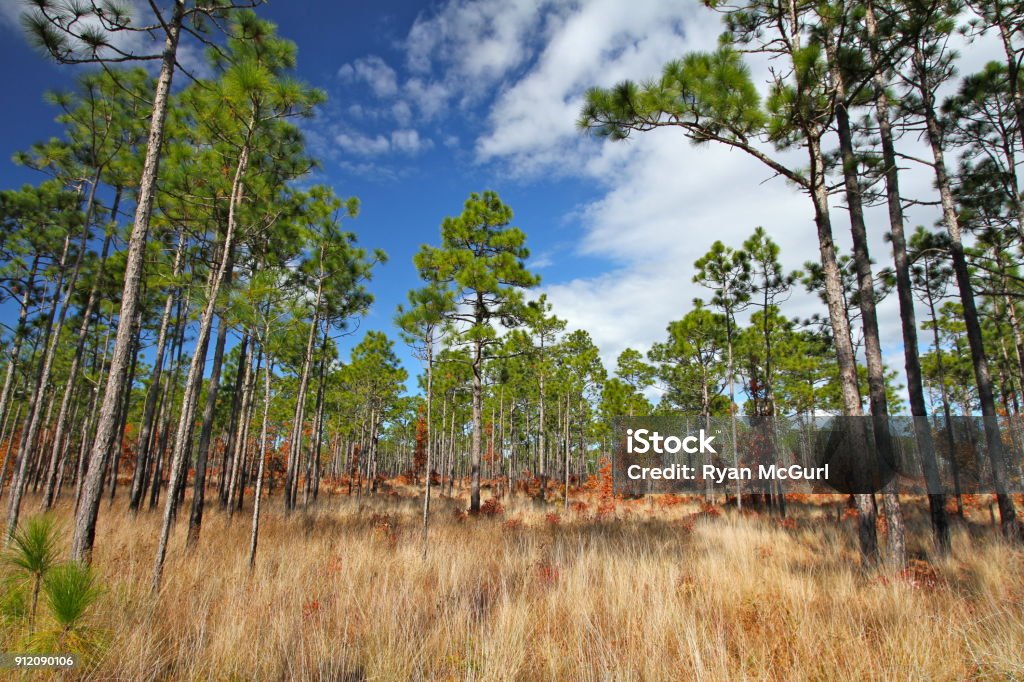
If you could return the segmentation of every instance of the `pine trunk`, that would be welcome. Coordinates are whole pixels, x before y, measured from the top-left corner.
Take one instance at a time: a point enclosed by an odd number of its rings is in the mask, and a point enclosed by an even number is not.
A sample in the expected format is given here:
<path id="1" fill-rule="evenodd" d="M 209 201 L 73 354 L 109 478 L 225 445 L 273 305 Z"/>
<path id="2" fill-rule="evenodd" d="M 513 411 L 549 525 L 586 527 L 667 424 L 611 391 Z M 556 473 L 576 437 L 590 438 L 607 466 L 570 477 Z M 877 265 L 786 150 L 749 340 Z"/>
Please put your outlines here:
<path id="1" fill-rule="evenodd" d="M 135 218 L 127 252 L 120 312 L 111 364 L 100 410 L 96 434 L 82 491 L 83 499 L 76 514 L 71 553 L 72 559 L 87 562 L 91 560 L 99 505 L 103 490 L 103 477 L 111 447 L 116 437 L 116 421 L 124 390 L 131 346 L 133 324 L 141 302 L 139 297 L 146 245 L 160 159 L 168 100 L 175 67 L 179 35 L 185 8 L 184 0 L 175 0 L 173 12 L 166 27 L 166 39 L 153 100 L 153 109 L 136 206 Z"/>

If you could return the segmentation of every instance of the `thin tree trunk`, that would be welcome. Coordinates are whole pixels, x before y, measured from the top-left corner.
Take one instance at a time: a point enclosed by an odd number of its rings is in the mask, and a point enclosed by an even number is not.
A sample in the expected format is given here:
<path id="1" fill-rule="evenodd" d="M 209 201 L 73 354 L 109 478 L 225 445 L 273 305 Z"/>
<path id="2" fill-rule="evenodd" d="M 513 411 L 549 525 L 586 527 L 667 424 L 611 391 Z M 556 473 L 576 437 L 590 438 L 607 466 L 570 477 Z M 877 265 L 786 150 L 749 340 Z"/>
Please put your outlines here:
<path id="1" fill-rule="evenodd" d="M 242 398 L 239 427 L 237 431 L 233 447 L 234 455 L 228 493 L 228 514 L 230 519 L 236 510 L 242 506 L 238 501 L 241 496 L 237 493 L 241 480 L 244 476 L 242 468 L 245 452 L 247 431 L 250 414 L 250 406 L 253 387 L 259 371 L 257 362 L 257 368 L 254 374 L 252 361 L 246 363 L 245 372 L 242 388 Z"/>
<path id="2" fill-rule="evenodd" d="M 65 239 L 59 267 L 60 273 L 54 291 L 54 301 L 47 324 L 43 356 L 28 414 L 28 427 L 22 437 L 17 474 L 13 477 L 7 524 L 7 542 L 9 543 L 16 529 L 20 513 L 21 500 L 27 484 L 28 467 L 36 454 L 36 444 L 43 421 L 44 409 L 44 399 L 49 391 L 53 363 L 87 245 L 90 229 L 89 223 L 95 196 L 96 181 L 90 191 L 87 214 L 81 241 L 70 276 L 65 280 L 66 265 L 70 244 L 70 234 Z"/>
<path id="3" fill-rule="evenodd" d="M 546 442 L 545 393 L 545 369 L 542 365 L 538 372 L 539 393 L 538 455 L 538 470 L 540 483 L 539 498 L 543 502 L 546 498 L 547 478 L 546 458 L 547 446 Z M 542 333 L 540 340 L 541 362 L 543 364 L 544 338 Z"/>
<path id="4" fill-rule="evenodd" d="M 849 321 L 845 307 L 841 276 L 836 256 L 829 213 L 828 192 L 825 185 L 824 162 L 818 138 L 808 134 L 811 168 L 811 184 L 820 254 L 822 264 L 827 305 L 839 370 L 840 387 L 845 416 L 850 417 L 860 417 L 863 413 L 860 399 L 853 344 Z M 878 558 L 877 538 L 874 506 L 869 494 L 858 494 L 854 496 L 858 512 L 858 536 L 862 560 L 867 564 L 875 564 Z M 856 438 L 868 438 L 866 433 L 854 434 Z"/>
<path id="5" fill-rule="evenodd" d="M 986 444 L 991 464 L 999 509 L 1002 531 L 1007 538 L 1017 540 L 1020 536 L 1014 503 L 1007 491 L 1006 470 L 991 379 L 977 310 L 951 185 L 945 165 L 941 130 L 934 107 L 933 94 L 918 65 L 919 90 L 927 137 L 933 156 L 933 167 L 942 205 L 944 221 L 951 241 L 950 248 L 953 268 L 963 309 L 964 319 L 978 391 L 978 397 L 985 429 Z M 915 62 L 919 63 L 921 56 L 915 53 Z"/>
<path id="6" fill-rule="evenodd" d="M 471 448 L 471 474 L 470 513 L 477 514 L 480 510 L 480 485 L 481 481 L 480 474 L 482 437 L 482 399 L 483 389 L 482 378 L 483 366 L 482 343 L 478 341 L 474 346 L 474 353 L 472 369 L 472 425 Z M 482 306 L 482 302 L 478 302 L 477 306 Z"/>
<path id="7" fill-rule="evenodd" d="M 837 88 L 836 124 L 839 140 L 847 206 L 850 217 L 854 262 L 856 270 L 868 375 L 869 397 L 875 447 L 883 461 L 889 461 L 891 446 L 887 398 L 885 390 L 885 366 L 881 349 L 875 298 L 874 281 L 867 239 L 867 233 L 860 190 L 859 163 L 854 150 L 846 100 L 847 94 L 833 43 L 829 42 L 830 61 Z M 905 534 L 900 503 L 895 492 L 882 490 L 888 527 L 889 561 L 896 568 L 902 568 L 906 565 Z"/>
<path id="8" fill-rule="evenodd" d="M 243 192 L 243 179 L 249 161 L 249 147 L 254 128 L 254 122 L 251 117 L 234 173 L 228 210 L 227 229 L 221 249 L 221 259 L 212 278 L 206 305 L 201 318 L 199 334 L 194 344 L 203 351 L 193 355 L 182 401 L 181 414 L 179 420 L 170 470 L 169 493 L 165 507 L 162 530 L 155 560 L 152 587 L 154 593 L 159 592 L 171 523 L 175 515 L 177 490 L 186 468 L 185 453 L 190 444 L 194 424 L 193 419 L 197 403 L 213 315 L 221 287 L 226 282 L 231 262 L 238 219 L 237 214 Z"/>
<path id="9" fill-rule="evenodd" d="M 160 324 L 150 385 L 147 393 L 139 439 L 139 450 L 134 471 L 129 506 L 130 511 L 137 512 L 145 495 L 146 484 L 153 438 L 153 422 L 156 415 L 158 399 L 160 395 L 160 380 L 162 375 L 167 338 L 172 308 L 175 300 L 180 294 L 180 289 L 176 288 L 167 294 Z M 172 279 L 176 281 L 181 272 L 185 241 L 184 231 L 179 229 Z"/>
<path id="10" fill-rule="evenodd" d="M 76 515 L 81 505 L 81 497 L 88 465 L 90 436 L 95 436 L 95 424 L 97 420 L 100 401 L 99 392 L 99 386 L 103 384 L 104 372 L 107 366 L 107 357 L 110 346 L 110 328 L 108 328 L 104 338 L 102 360 L 98 362 L 94 352 L 94 371 L 98 370 L 98 380 L 93 390 L 87 427 L 83 433 L 76 470 L 75 483 L 75 510 Z"/>
<path id="11" fill-rule="evenodd" d="M 227 506 L 231 471 L 234 463 L 234 455 L 233 451 L 237 430 L 240 424 L 240 415 L 241 399 L 246 369 L 249 363 L 247 353 L 250 337 L 247 332 L 243 339 L 233 386 L 230 419 L 225 446 L 222 454 L 219 487 L 220 502 L 223 509 Z"/>
<path id="12" fill-rule="evenodd" d="M 273 364 L 268 354 L 266 369 L 264 375 L 264 398 L 260 442 L 258 452 L 259 459 L 254 492 L 253 518 L 249 554 L 249 571 L 253 571 L 258 540 L 260 511 L 262 495 L 262 489 L 267 451 L 268 428 L 271 387 L 271 380 Z M 264 330 L 262 343 L 266 344 L 269 334 L 269 327 Z M 263 354 L 262 347 L 259 354 Z"/>
<path id="13" fill-rule="evenodd" d="M 301 373 L 289 450 L 289 459 L 286 476 L 286 492 L 284 500 L 286 511 L 291 511 L 295 506 L 299 471 L 298 462 L 301 455 L 302 443 L 302 429 L 305 413 L 305 399 L 308 388 L 310 368 L 312 361 L 323 291 L 323 281 L 322 276 L 318 281 L 317 291 L 313 313 L 313 318 L 308 335 Z M 321 272 L 323 261 L 323 248 L 320 252 Z"/>
<path id="14" fill-rule="evenodd" d="M 135 338 L 131 349 L 132 357 L 126 383 L 127 389 L 124 394 L 124 398 L 118 421 L 117 431 L 118 437 L 114 444 L 115 452 L 112 459 L 111 472 L 109 487 L 109 502 L 112 506 L 116 490 L 118 468 L 124 445 L 123 441 L 127 421 L 131 395 L 131 388 L 134 383 L 138 360 L 139 350 L 139 336 L 141 332 L 141 318 L 136 323 Z"/>
<path id="15" fill-rule="evenodd" d="M 9 361 L 7 366 L 3 388 L 0 394 L 0 414 L 6 414 L 10 403 L 10 398 L 13 392 L 15 375 L 19 362 L 21 350 L 27 329 L 27 319 L 31 292 L 35 289 L 35 278 L 40 257 L 36 255 L 29 270 L 23 294 L 19 303 L 19 315 L 15 330 Z M 2 493 L 6 467 L 0 471 L 0 495 Z"/>
<path id="16" fill-rule="evenodd" d="M 950 549 L 949 521 L 945 508 L 945 497 L 942 493 L 934 445 L 927 417 L 928 413 L 925 397 L 920 359 L 916 317 L 904 226 L 904 219 L 899 184 L 899 172 L 890 116 L 890 105 L 887 93 L 888 84 L 882 71 L 878 69 L 874 75 L 875 95 L 875 109 L 881 144 L 897 293 L 900 310 L 905 365 L 911 414 L 914 421 L 916 441 L 922 456 L 923 472 L 926 479 L 934 545 L 939 555 L 947 555 Z M 869 33 L 872 59 L 877 69 L 880 61 L 875 45 L 876 26 L 872 2 L 866 3 L 866 21 Z"/>
<path id="17" fill-rule="evenodd" d="M 432 414 L 432 389 L 433 367 L 433 342 L 432 333 L 428 332 L 426 336 L 427 366 L 426 409 L 426 452 L 425 475 L 423 509 L 422 516 L 422 558 L 426 559 L 428 544 L 428 528 L 431 482 L 432 452 L 433 448 L 432 441 L 432 428 L 431 424 Z"/>
<path id="18" fill-rule="evenodd" d="M 153 109 L 136 206 L 135 218 L 127 252 L 120 312 L 111 364 L 100 410 L 96 435 L 83 488 L 84 504 L 80 504 L 76 515 L 71 554 L 72 559 L 89 563 L 94 543 L 96 523 L 102 491 L 103 477 L 111 447 L 114 441 L 117 413 L 121 403 L 128 366 L 134 320 L 141 302 L 139 296 L 146 245 L 158 171 L 169 94 L 175 68 L 179 35 L 185 8 L 184 0 L 175 0 L 173 12 L 167 24 L 165 45 L 153 100 Z"/>
<path id="19" fill-rule="evenodd" d="M 82 314 L 82 321 L 79 328 L 75 352 L 71 364 L 58 415 L 56 431 L 53 441 L 49 471 L 42 501 L 42 510 L 47 510 L 52 506 L 56 469 L 64 451 L 63 445 L 68 425 L 67 421 L 71 400 L 78 378 L 93 311 L 97 300 L 100 281 L 103 277 L 113 232 L 108 231 L 102 245 L 98 271 L 94 277 L 87 302 Z M 110 214 L 116 215 L 122 189 L 118 188 L 115 197 L 114 206 Z"/>
<path id="20" fill-rule="evenodd" d="M 185 547 L 192 548 L 197 544 L 201 530 L 206 482 L 206 467 L 212 431 L 222 365 L 227 336 L 228 326 L 222 315 L 219 321 L 213 361 L 204 411 L 194 475 L 193 493 L 188 530 Z M 230 270 L 227 278 L 230 280 Z"/>

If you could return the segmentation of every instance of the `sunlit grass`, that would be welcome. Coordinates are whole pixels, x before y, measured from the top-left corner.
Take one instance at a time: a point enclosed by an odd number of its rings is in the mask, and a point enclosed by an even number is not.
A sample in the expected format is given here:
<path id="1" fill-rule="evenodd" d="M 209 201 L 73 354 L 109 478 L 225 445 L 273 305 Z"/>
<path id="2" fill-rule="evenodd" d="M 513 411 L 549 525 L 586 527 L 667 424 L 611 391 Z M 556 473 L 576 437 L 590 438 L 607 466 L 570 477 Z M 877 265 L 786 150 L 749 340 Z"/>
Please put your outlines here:
<path id="1" fill-rule="evenodd" d="M 790 505 L 790 522 L 763 514 L 701 513 L 695 501 L 665 506 L 642 500 L 619 504 L 614 520 L 594 520 L 595 500 L 566 514 L 558 502 L 504 501 L 505 511 L 491 517 L 463 518 L 455 512 L 465 503 L 436 499 L 426 561 L 421 556 L 417 501 L 411 499 L 323 497 L 316 509 L 284 517 L 277 498 L 269 499 L 255 572 L 247 570 L 249 516 L 209 513 L 195 553 L 184 550 L 184 521 L 175 531 L 160 598 L 150 597 L 149 580 L 158 528 L 157 514 L 143 514 L 133 521 L 118 505 L 101 511 L 94 562 L 103 589 L 90 625 L 106 633 L 104 654 L 91 674 L 99 679 L 510 679 L 596 680 L 765 679 L 1018 679 L 1024 677 L 1024 554 L 1007 546 L 983 525 L 954 530 L 954 558 L 929 562 L 922 514 L 910 513 L 916 561 L 905 575 L 862 570 L 857 561 L 851 520 L 838 521 L 834 505 Z M 57 511 L 69 527 L 69 509 Z"/>

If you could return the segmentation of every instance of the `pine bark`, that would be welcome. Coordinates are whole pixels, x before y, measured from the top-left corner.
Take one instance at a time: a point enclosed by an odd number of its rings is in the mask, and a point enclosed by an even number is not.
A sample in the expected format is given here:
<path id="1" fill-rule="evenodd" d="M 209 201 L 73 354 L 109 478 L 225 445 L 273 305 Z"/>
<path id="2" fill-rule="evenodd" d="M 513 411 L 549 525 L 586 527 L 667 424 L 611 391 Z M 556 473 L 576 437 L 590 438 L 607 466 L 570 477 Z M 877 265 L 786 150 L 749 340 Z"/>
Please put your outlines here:
<path id="1" fill-rule="evenodd" d="M 133 325 L 140 303 L 140 294 L 146 242 L 156 187 L 169 94 L 176 65 L 176 55 L 185 6 L 183 0 L 176 0 L 172 14 L 166 26 L 166 38 L 154 96 L 152 114 L 139 188 L 135 217 L 127 252 L 120 312 L 111 364 L 100 410 L 96 433 L 82 491 L 83 500 L 76 513 L 71 555 L 74 560 L 90 562 L 94 541 L 99 505 L 103 490 L 103 477 L 111 447 L 116 437 L 115 430 L 118 410 L 121 404 L 129 362 Z"/>
<path id="2" fill-rule="evenodd" d="M 223 316 L 219 319 L 217 338 L 215 344 L 213 363 L 204 410 L 194 474 L 193 494 L 190 513 L 188 532 L 185 546 L 191 548 L 196 545 L 201 531 L 206 483 L 206 467 L 213 427 L 213 422 L 215 411 L 228 328 Z"/>
<path id="3" fill-rule="evenodd" d="M 935 109 L 933 93 L 920 66 L 922 58 L 918 52 L 914 57 L 918 65 L 917 76 L 920 80 L 917 85 L 921 98 L 921 110 L 925 123 L 926 137 L 932 153 L 936 184 L 939 190 L 944 220 L 951 243 L 950 248 L 952 263 L 962 307 L 970 352 L 976 380 L 988 454 L 991 463 L 1002 532 L 1010 540 L 1020 540 L 1020 534 L 1015 505 L 1007 490 L 1007 475 L 990 372 L 985 352 L 980 322 L 972 286 L 950 179 L 945 164 L 942 133 Z"/>

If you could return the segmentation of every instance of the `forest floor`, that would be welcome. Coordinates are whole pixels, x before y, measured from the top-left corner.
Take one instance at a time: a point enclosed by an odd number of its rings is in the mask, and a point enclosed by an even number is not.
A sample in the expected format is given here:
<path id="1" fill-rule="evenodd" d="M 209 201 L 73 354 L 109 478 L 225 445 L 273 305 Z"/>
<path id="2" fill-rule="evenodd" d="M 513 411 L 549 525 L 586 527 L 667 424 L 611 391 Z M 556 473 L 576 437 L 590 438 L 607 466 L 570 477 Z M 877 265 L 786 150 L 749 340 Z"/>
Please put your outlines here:
<path id="1" fill-rule="evenodd" d="M 975 509 L 953 529 L 953 558 L 931 559 L 923 510 L 908 503 L 910 568 L 901 573 L 859 569 L 852 519 L 841 513 L 841 502 L 791 501 L 786 521 L 763 512 L 723 511 L 676 497 L 618 502 L 615 512 L 595 517 L 596 500 L 584 495 L 566 512 L 560 500 L 543 505 L 524 499 L 490 507 L 492 514 L 466 518 L 464 500 L 434 499 L 427 557 L 422 557 L 418 502 L 410 496 L 355 497 L 323 494 L 314 509 L 284 515 L 279 495 L 267 500 L 255 570 L 250 575 L 247 560 L 251 515 L 208 512 L 198 547 L 184 550 L 184 520 L 174 533 L 159 598 L 150 595 L 150 580 L 161 515 L 149 512 L 132 519 L 121 501 L 101 509 L 94 560 L 103 591 L 88 620 L 96 653 L 74 676 L 91 679 L 578 680 L 1024 679 L 1024 552 L 1002 543 L 988 522 L 988 507 Z M 70 535 L 71 513 L 65 502 L 56 513 L 65 546 Z M 9 624 L 0 633 L 0 649 L 11 651 L 19 635 Z"/>

